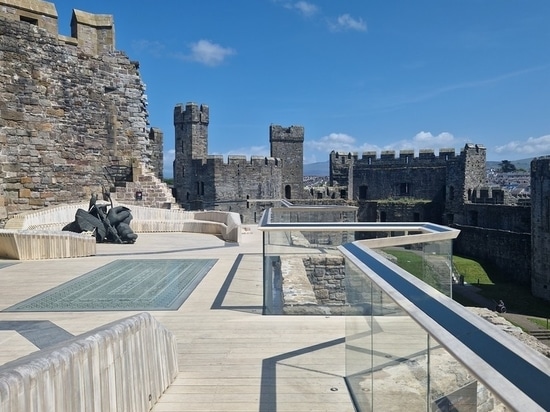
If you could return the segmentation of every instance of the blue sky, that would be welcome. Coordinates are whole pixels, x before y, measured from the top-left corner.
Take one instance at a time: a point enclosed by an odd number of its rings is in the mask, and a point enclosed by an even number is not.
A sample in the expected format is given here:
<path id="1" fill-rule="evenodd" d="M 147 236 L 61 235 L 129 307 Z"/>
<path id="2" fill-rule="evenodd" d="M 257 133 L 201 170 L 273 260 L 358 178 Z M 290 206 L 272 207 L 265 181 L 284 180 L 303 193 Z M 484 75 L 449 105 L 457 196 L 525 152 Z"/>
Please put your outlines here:
<path id="1" fill-rule="evenodd" d="M 269 124 L 302 125 L 305 129 L 304 158 L 306 163 L 326 161 L 331 150 L 354 151 L 455 148 L 457 152 L 467 143 L 483 144 L 487 149 L 488 160 L 514 160 L 550 154 L 550 0 L 469 0 L 361 1 L 331 0 L 307 1 L 273 0 L 173 0 L 128 2 L 107 0 L 54 0 L 58 12 L 60 33 L 69 34 L 72 8 L 114 16 L 117 49 L 125 51 L 131 59 L 140 61 L 140 71 L 147 88 L 151 125 L 164 131 L 165 171 L 170 176 L 174 149 L 173 108 L 177 103 L 196 102 L 210 106 L 209 154 L 269 155 Z"/>

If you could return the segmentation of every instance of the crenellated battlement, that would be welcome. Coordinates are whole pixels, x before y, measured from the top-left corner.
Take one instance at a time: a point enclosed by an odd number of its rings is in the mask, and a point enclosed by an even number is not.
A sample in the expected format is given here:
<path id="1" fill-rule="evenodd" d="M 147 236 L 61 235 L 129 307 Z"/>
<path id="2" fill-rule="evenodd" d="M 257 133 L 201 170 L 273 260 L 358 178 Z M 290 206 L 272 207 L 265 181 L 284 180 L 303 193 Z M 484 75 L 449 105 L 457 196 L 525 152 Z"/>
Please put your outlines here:
<path id="1" fill-rule="evenodd" d="M 279 125 L 275 125 L 271 124 L 269 130 L 270 138 L 270 142 L 287 142 L 291 141 L 298 142 L 304 142 L 304 126 L 296 126 L 284 127 Z"/>
<path id="2" fill-rule="evenodd" d="M 438 156 L 433 149 L 420 149 L 417 156 L 414 151 L 415 150 L 407 149 L 396 152 L 392 150 L 384 151 L 381 152 L 380 157 L 377 157 L 376 152 L 367 152 L 363 153 L 361 160 L 365 160 L 373 162 L 383 163 L 386 162 L 399 163 L 399 164 L 403 163 L 407 164 L 413 162 L 423 162 L 427 161 L 432 162 L 438 160 L 448 160 L 455 157 L 455 149 L 440 149 Z"/>
<path id="3" fill-rule="evenodd" d="M 436 156 L 434 149 L 423 149 L 419 150 L 418 155 L 415 155 L 415 151 L 411 149 L 406 149 L 399 151 L 389 150 L 381 151 L 379 156 L 376 151 L 371 151 L 363 152 L 360 159 L 357 152 L 340 152 L 332 151 L 330 154 L 330 163 L 335 164 L 348 165 L 352 162 L 355 163 L 373 165 L 388 164 L 400 164 L 421 163 L 439 161 L 445 161 L 453 159 L 457 156 L 454 148 L 444 148 L 439 150 L 439 152 Z"/>
<path id="4" fill-rule="evenodd" d="M 184 105 L 182 104 L 177 104 L 174 109 L 174 125 L 183 124 L 198 124 L 209 125 L 209 107 L 204 104 L 199 105 L 193 102 L 189 102 Z"/>
<path id="5" fill-rule="evenodd" d="M 277 167 L 282 165 L 281 159 L 271 157 L 259 156 L 252 156 L 249 158 L 244 155 L 228 155 L 226 160 L 223 155 L 208 155 L 205 163 L 207 167 L 214 166 L 218 167 L 225 166 L 240 166 L 247 167 L 252 166 L 257 168 L 266 167 Z"/>
<path id="6" fill-rule="evenodd" d="M 60 35 L 58 29 L 58 14 L 55 5 L 49 2 L 38 0 L 0 0 L 0 16 L 9 19 L 33 25 L 45 30 L 64 44 L 78 47 L 82 52 L 92 55 L 98 55 L 110 52 L 115 50 L 114 24 L 112 15 L 94 14 L 74 9 L 71 21 L 71 36 Z"/>

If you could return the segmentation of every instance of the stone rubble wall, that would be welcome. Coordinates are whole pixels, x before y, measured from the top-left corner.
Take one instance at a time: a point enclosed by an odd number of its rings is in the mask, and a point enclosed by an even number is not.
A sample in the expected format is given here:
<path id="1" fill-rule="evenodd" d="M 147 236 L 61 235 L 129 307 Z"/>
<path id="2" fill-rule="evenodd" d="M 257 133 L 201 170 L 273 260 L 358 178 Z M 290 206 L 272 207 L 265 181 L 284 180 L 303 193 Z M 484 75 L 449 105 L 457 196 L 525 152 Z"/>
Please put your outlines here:
<path id="1" fill-rule="evenodd" d="M 47 206 L 87 200 L 92 193 L 101 193 L 101 186 L 106 184 L 103 167 L 111 165 L 130 166 L 134 158 L 146 167 L 151 166 L 156 174 L 159 161 L 158 152 L 163 139 L 159 132 L 149 133 L 147 103 L 144 84 L 138 70 L 139 64 L 130 60 L 126 54 L 120 51 L 103 52 L 98 55 L 87 54 L 76 45 L 63 42 L 57 36 L 36 25 L 6 17 L 0 9 L 0 104 L 0 219 L 5 219 L 25 210 L 39 209 Z"/>
<path id="2" fill-rule="evenodd" d="M 300 314 L 304 315 L 327 314 L 343 314 L 348 310 L 346 304 L 346 293 L 344 284 L 345 266 L 343 256 L 323 254 L 316 255 L 280 255 L 281 266 L 283 310 L 284 314 Z"/>
<path id="3" fill-rule="evenodd" d="M 302 259 L 307 276 L 311 283 L 317 299 L 320 304 L 341 305 L 346 305 L 346 294 L 344 281 L 345 277 L 345 261 L 343 256 L 327 254 L 322 254 L 318 255 L 310 255 Z"/>

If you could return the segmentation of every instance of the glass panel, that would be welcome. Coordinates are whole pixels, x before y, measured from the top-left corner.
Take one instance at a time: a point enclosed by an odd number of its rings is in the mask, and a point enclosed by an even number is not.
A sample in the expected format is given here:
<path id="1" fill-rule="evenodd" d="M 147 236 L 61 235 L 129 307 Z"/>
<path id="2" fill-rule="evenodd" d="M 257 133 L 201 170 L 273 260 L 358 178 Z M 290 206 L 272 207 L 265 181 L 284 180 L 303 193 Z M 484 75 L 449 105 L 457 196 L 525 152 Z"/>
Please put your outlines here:
<path id="1" fill-rule="evenodd" d="M 456 359 L 448 352 L 434 339 L 430 337 L 429 341 L 430 345 L 429 372 L 430 372 L 429 389 L 429 400 L 432 411 L 448 411 L 475 412 L 478 410 L 492 410 L 494 400 L 486 390 L 480 386 L 474 376 Z M 479 400 L 478 406 L 478 393 L 485 393 Z"/>
<path id="2" fill-rule="evenodd" d="M 348 302 L 358 312 L 362 309 L 364 316 L 347 316 L 346 321 L 346 380 L 358 411 L 401 411 L 405 405 L 399 401 L 406 399 L 407 410 L 426 410 L 427 396 L 428 366 L 427 333 L 403 311 L 363 273 L 352 262 L 346 262 L 346 286 Z"/>
<path id="3" fill-rule="evenodd" d="M 452 297 L 452 241 L 443 241 L 415 244 L 378 249 L 374 250 L 389 260 L 436 289 L 447 296 Z"/>

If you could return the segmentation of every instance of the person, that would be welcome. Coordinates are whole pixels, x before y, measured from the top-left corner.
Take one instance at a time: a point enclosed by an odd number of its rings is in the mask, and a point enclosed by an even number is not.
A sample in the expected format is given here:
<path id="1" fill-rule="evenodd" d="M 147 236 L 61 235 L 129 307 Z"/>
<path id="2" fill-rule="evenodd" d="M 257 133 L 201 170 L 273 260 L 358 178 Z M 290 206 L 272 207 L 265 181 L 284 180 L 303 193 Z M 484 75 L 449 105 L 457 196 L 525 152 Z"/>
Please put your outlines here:
<path id="1" fill-rule="evenodd" d="M 499 313 L 504 313 L 506 312 L 506 308 L 504 304 L 503 300 L 499 300 L 499 301 L 496 307 L 496 311 Z"/>

